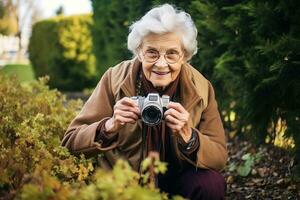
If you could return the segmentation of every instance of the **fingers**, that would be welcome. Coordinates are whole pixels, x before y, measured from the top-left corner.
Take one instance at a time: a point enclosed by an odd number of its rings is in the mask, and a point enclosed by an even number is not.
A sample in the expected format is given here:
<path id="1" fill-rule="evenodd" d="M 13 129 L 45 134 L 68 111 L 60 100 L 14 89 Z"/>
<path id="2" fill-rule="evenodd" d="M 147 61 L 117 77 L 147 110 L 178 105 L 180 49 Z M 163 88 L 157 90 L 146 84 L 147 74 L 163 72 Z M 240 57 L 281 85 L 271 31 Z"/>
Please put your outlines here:
<path id="1" fill-rule="evenodd" d="M 121 125 L 123 125 L 127 123 L 132 123 L 132 124 L 136 122 L 137 119 L 130 118 L 121 116 L 120 115 L 116 115 L 114 118 L 116 122 L 120 124 Z"/>
<path id="2" fill-rule="evenodd" d="M 180 120 L 183 116 L 182 117 L 182 113 L 181 113 L 176 110 L 172 108 L 171 108 L 167 110 L 164 115 L 165 115 L 165 117 L 169 116 L 170 115 L 174 117 L 175 118 Z M 183 118 L 182 120 L 184 120 Z"/>
<path id="3" fill-rule="evenodd" d="M 140 111 L 138 106 L 136 102 L 131 99 L 127 97 L 125 97 L 123 98 L 116 103 L 114 107 L 114 111 L 119 110 L 123 111 L 132 112 L 136 114 L 137 115 L 139 115 Z"/>
<path id="4" fill-rule="evenodd" d="M 134 123 L 138 120 L 140 113 L 139 107 L 138 106 L 136 102 L 126 96 L 118 101 L 117 102 L 114 107 L 114 111 L 113 115 L 114 123 L 117 125 L 115 126 L 123 125 L 127 123 Z"/>
<path id="5" fill-rule="evenodd" d="M 126 118 L 130 118 L 136 120 L 138 120 L 139 117 L 137 116 L 139 115 L 134 112 L 121 110 L 120 109 L 116 109 L 114 112 L 115 117 L 116 116 L 120 116 Z"/>
<path id="6" fill-rule="evenodd" d="M 168 110 L 164 113 L 166 119 L 169 115 L 171 116 L 177 120 L 176 122 L 172 122 L 174 123 L 178 123 L 180 121 L 186 123 L 188 122 L 189 116 L 189 112 L 185 110 L 185 109 L 180 103 L 170 102 L 168 106 Z"/>
<path id="7" fill-rule="evenodd" d="M 186 123 L 177 119 L 174 117 L 170 115 L 167 115 L 165 119 L 166 123 L 166 124 L 172 131 L 173 132 L 180 132 L 185 125 Z"/>
<path id="8" fill-rule="evenodd" d="M 166 124 L 173 132 L 182 132 L 183 128 L 188 124 L 189 116 L 190 115 L 180 103 L 172 102 L 170 102 L 168 106 L 168 110 L 164 113 Z"/>
<path id="9" fill-rule="evenodd" d="M 170 109 L 172 108 L 176 110 L 181 113 L 187 112 L 183 106 L 179 103 L 177 102 L 171 102 L 173 101 L 169 102 L 169 103 L 167 108 Z"/>

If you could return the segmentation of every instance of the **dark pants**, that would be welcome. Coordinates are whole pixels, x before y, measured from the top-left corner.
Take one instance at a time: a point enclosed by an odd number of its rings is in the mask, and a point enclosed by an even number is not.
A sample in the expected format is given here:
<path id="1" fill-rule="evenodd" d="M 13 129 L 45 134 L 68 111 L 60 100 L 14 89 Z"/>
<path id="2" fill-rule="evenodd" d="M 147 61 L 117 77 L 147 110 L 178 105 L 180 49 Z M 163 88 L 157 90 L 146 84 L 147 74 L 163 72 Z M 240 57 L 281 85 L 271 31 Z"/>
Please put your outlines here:
<path id="1" fill-rule="evenodd" d="M 219 200 L 224 199 L 226 187 L 225 178 L 218 172 L 211 170 L 201 169 L 189 168 L 176 175 L 172 174 L 168 174 L 164 176 L 159 177 L 158 181 L 158 185 L 161 190 L 172 195 L 180 195 L 191 200 Z"/>

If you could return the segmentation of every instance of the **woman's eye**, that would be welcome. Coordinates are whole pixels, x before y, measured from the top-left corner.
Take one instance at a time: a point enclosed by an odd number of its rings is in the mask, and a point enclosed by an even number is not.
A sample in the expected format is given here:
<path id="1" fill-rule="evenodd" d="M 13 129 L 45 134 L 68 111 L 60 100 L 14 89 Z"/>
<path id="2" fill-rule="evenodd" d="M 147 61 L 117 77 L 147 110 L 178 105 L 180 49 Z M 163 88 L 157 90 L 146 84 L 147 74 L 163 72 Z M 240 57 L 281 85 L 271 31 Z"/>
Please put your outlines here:
<path id="1" fill-rule="evenodd" d="M 175 54 L 178 55 L 180 54 L 178 52 L 174 50 L 171 50 L 166 53 L 166 54 L 171 55 Z"/>
<path id="2" fill-rule="evenodd" d="M 147 52 L 146 50 L 146 55 L 150 57 L 156 57 L 158 54 L 158 52 L 154 50 L 148 50 Z"/>
<path id="3" fill-rule="evenodd" d="M 157 51 L 153 50 L 147 50 L 147 53 L 153 54 L 157 54 Z"/>

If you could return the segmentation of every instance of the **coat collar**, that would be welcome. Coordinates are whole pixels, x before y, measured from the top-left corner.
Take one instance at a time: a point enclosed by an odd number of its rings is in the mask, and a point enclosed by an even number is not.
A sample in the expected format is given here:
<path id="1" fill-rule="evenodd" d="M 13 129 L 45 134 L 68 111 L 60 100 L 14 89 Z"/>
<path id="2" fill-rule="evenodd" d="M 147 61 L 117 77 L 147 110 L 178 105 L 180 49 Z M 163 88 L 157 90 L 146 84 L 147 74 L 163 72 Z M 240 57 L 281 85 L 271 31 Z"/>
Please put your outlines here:
<path id="1" fill-rule="evenodd" d="M 202 98 L 201 91 L 199 93 L 199 88 L 196 88 L 195 81 L 192 72 L 190 68 L 193 67 L 188 64 L 184 64 L 181 69 L 181 71 L 179 75 L 180 77 L 180 101 L 183 106 L 184 107 L 189 111 L 191 110 L 193 106 L 197 104 Z M 141 62 L 137 59 L 139 58 L 134 58 L 129 64 L 128 74 L 126 76 L 124 80 L 121 84 L 121 89 L 127 97 L 128 96 L 135 96 L 136 94 L 136 82 L 139 71 L 142 67 Z"/>

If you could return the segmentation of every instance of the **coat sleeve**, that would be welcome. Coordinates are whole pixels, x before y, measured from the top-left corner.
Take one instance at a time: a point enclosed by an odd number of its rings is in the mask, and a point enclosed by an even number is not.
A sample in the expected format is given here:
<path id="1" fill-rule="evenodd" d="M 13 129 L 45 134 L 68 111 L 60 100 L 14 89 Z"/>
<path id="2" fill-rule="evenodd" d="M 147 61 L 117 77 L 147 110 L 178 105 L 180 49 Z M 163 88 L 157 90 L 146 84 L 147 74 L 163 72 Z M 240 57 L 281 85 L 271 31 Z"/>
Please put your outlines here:
<path id="1" fill-rule="evenodd" d="M 68 148 L 71 153 L 77 154 L 82 153 L 88 156 L 92 156 L 100 152 L 111 150 L 117 146 L 117 140 L 113 142 L 108 146 L 102 147 L 102 140 L 95 140 L 97 129 L 100 123 L 108 118 L 112 116 L 113 112 L 114 98 L 112 94 L 111 87 L 111 81 L 110 77 L 111 73 L 111 69 L 109 69 L 102 77 L 95 89 L 90 97 L 84 105 L 81 111 L 70 124 L 62 140 L 62 145 Z"/>
<path id="2" fill-rule="evenodd" d="M 195 166 L 200 168 L 213 169 L 219 171 L 223 169 L 226 163 L 228 157 L 227 152 L 226 142 L 224 130 L 220 115 L 218 109 L 217 102 L 216 102 L 214 90 L 210 82 L 208 85 L 208 102 L 207 106 L 202 113 L 200 122 L 198 126 L 194 128 L 198 135 L 199 143 L 199 147 L 196 153 L 196 159 L 192 159 L 191 157 L 187 156 L 182 153 L 181 154 L 182 159 Z"/>
<path id="3" fill-rule="evenodd" d="M 227 154 L 227 150 L 226 143 L 225 134 L 221 118 L 219 113 L 214 91 L 214 90 L 210 82 L 208 86 L 209 87 L 208 104 L 205 110 L 203 111 L 198 130 L 200 144 L 199 149 L 197 155 L 197 166 L 204 168 L 209 168 L 217 170 L 223 169 L 226 163 L 228 155 Z"/>

